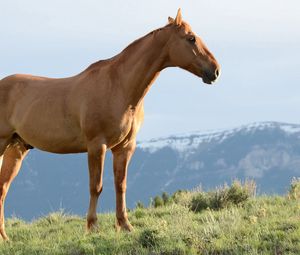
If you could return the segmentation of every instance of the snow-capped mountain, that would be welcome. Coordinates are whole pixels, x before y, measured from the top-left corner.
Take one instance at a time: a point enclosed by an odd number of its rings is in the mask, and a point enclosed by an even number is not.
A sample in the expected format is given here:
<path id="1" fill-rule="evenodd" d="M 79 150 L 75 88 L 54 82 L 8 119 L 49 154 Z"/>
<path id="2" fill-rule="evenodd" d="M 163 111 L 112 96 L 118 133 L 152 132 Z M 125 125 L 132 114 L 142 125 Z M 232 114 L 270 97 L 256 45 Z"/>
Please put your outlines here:
<path id="1" fill-rule="evenodd" d="M 258 185 L 258 191 L 270 193 L 285 193 L 293 176 L 300 176 L 300 125 L 274 122 L 261 122 L 230 129 L 201 132 L 193 132 L 139 142 L 136 151 L 129 168 L 127 201 L 129 207 L 133 207 L 138 200 L 148 204 L 149 198 L 166 191 L 170 193 L 180 189 L 191 189 L 200 185 L 205 189 L 213 188 L 236 178 L 243 179 L 249 178 L 255 179 Z M 33 150 L 24 162 L 22 170 L 11 187 L 6 204 L 6 212 L 8 216 L 14 214 L 28 219 L 39 216 L 62 207 L 71 212 L 84 215 L 88 205 L 88 174 L 85 154 L 73 155 L 56 155 Z M 114 209 L 114 193 L 111 154 L 108 154 L 105 162 L 104 183 L 104 189 L 100 201 L 101 209 L 105 211 Z"/>
<path id="2" fill-rule="evenodd" d="M 216 142 L 221 143 L 239 133 L 243 132 L 249 134 L 258 131 L 279 129 L 288 134 L 292 135 L 296 134 L 300 135 L 300 125 L 295 124 L 291 124 L 276 122 L 256 122 L 250 124 L 235 128 L 230 129 L 218 130 L 200 131 L 174 135 L 166 137 L 157 138 L 146 141 L 138 142 L 138 147 L 144 150 L 148 150 L 150 152 L 154 152 L 161 149 L 165 147 L 169 147 L 175 150 L 184 152 L 185 151 L 190 151 L 194 150 L 198 148 L 200 144 L 207 143 Z"/>
<path id="3" fill-rule="evenodd" d="M 160 189 L 173 191 L 179 188 L 189 188 L 200 184 L 205 188 L 209 188 L 217 186 L 225 182 L 229 182 L 235 178 L 244 179 L 248 178 L 255 179 L 259 187 L 259 191 L 273 193 L 284 193 L 292 177 L 300 175 L 300 125 L 274 122 L 262 122 L 260 123 L 255 123 L 231 129 L 205 132 L 195 132 L 162 138 L 139 143 L 139 149 L 148 155 L 144 162 L 145 169 L 149 161 L 149 166 L 159 158 L 159 163 L 152 171 L 159 172 L 161 184 Z M 164 182 L 162 181 L 164 173 L 166 174 Z"/>

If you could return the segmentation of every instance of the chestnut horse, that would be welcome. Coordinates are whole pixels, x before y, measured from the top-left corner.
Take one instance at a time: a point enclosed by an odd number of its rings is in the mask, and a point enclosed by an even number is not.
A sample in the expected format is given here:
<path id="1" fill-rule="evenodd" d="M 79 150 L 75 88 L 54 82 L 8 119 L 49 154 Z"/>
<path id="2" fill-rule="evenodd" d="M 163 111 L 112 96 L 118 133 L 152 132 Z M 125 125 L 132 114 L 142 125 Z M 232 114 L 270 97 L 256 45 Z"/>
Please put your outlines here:
<path id="1" fill-rule="evenodd" d="M 210 84 L 216 80 L 219 74 L 220 66 L 202 41 L 183 20 L 179 9 L 175 19 L 169 17 L 169 21 L 167 25 L 148 34 L 132 43 L 119 54 L 110 59 L 98 61 L 79 74 L 73 77 L 57 79 L 18 74 L 6 77 L 0 81 L 0 162 L 1 166 L 0 179 L 0 232 L 3 239 L 8 240 L 4 226 L 4 201 L 10 185 L 20 169 L 22 161 L 30 150 L 35 147 L 42 150 L 54 153 L 76 153 L 87 152 L 89 172 L 90 201 L 87 216 L 87 230 L 95 229 L 97 220 L 96 210 L 98 198 L 102 190 L 102 180 L 105 155 L 108 149 L 112 150 L 113 156 L 114 181 L 116 196 L 116 230 L 133 230 L 127 216 L 125 199 L 127 168 L 136 146 L 136 135 L 143 120 L 143 99 L 162 69 L 169 67 L 180 67 L 202 78 L 203 82 Z"/>

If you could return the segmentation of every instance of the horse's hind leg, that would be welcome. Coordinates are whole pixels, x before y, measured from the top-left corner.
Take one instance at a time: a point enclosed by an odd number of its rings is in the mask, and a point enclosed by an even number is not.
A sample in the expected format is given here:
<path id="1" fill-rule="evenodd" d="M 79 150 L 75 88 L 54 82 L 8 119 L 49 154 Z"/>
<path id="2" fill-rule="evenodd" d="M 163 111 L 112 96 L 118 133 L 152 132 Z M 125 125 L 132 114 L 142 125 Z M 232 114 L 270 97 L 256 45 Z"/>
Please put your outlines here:
<path id="1" fill-rule="evenodd" d="M 8 240 L 5 230 L 4 221 L 4 206 L 5 198 L 11 183 L 18 173 L 22 163 L 22 161 L 28 152 L 28 148 L 23 143 L 15 140 L 13 144 L 12 142 L 5 150 L 3 156 L 3 160 L 0 173 L 0 234 L 4 240 Z"/>
<path id="2" fill-rule="evenodd" d="M 9 142 L 8 141 L 7 139 L 0 139 L 0 171 L 1 169 L 1 168 L 3 160 L 3 155 Z"/>
<path id="3" fill-rule="evenodd" d="M 9 144 L 9 140 L 5 139 L 0 139 L 0 171 L 1 173 L 1 169 L 3 160 L 3 155 L 5 151 L 8 144 Z"/>

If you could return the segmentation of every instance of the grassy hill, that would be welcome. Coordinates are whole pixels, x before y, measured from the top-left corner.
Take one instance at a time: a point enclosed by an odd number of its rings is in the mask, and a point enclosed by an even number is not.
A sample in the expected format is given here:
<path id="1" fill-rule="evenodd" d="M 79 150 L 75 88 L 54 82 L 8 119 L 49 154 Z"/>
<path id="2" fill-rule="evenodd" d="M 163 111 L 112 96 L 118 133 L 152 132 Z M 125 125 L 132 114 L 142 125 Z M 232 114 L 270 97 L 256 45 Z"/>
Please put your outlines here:
<path id="1" fill-rule="evenodd" d="M 300 254 L 300 193 L 299 182 L 295 181 L 291 187 L 290 193 L 285 196 L 254 196 L 254 186 L 249 182 L 243 185 L 237 182 L 233 183 L 230 187 L 226 186 L 210 192 L 194 191 L 187 192 L 185 191 L 177 192 L 169 198 L 165 193 L 162 197 L 156 197 L 148 208 L 143 208 L 141 204 L 129 213 L 129 219 L 135 227 L 135 231 L 131 233 L 116 233 L 114 229 L 114 213 L 99 214 L 99 232 L 85 234 L 85 218 L 67 215 L 62 212 L 54 213 L 29 223 L 23 221 L 19 219 L 7 219 L 6 228 L 11 240 L 0 244 L 0 254 L 18 255 L 25 254 L 36 255 L 40 254 L 47 255 L 64 254 L 73 255 L 98 254 L 191 254 Z"/>

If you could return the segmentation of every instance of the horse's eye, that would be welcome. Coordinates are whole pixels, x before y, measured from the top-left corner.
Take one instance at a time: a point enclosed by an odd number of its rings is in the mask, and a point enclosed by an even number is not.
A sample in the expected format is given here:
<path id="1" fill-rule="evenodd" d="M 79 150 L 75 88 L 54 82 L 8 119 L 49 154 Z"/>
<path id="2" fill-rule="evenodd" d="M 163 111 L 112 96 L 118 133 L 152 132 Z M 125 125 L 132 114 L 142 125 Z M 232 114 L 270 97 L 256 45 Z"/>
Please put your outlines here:
<path id="1" fill-rule="evenodd" d="M 188 41 L 192 43 L 195 43 L 196 41 L 196 40 L 195 36 L 192 36 L 188 38 Z"/>

